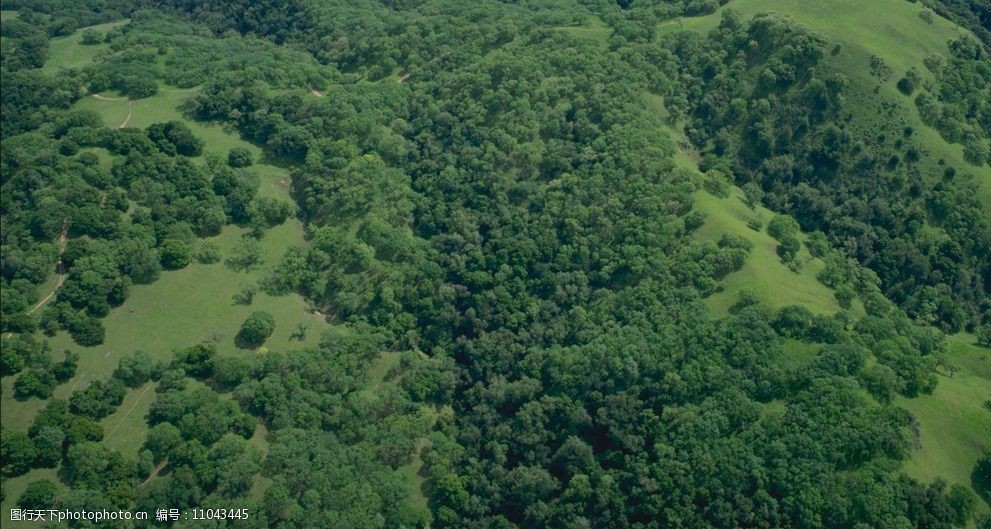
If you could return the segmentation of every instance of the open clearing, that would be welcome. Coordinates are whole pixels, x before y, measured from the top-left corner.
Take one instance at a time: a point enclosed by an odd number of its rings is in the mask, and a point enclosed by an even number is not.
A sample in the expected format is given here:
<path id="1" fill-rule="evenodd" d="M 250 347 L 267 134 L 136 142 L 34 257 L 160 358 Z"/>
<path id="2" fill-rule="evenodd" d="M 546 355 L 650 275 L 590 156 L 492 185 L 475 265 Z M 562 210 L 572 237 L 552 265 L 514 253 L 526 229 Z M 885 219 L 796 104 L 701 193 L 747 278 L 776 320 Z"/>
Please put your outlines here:
<path id="1" fill-rule="evenodd" d="M 731 185 L 729 197 L 720 198 L 703 191 L 697 191 L 693 196 L 694 208 L 706 215 L 705 222 L 693 235 L 698 240 L 717 242 L 726 232 L 740 235 L 754 244 L 742 269 L 726 276 L 722 281 L 720 291 L 706 298 L 705 303 L 715 317 L 727 316 L 729 308 L 738 300 L 741 290 L 751 290 L 766 305 L 776 308 L 796 304 L 804 305 L 814 312 L 822 314 L 832 314 L 841 310 L 831 289 L 819 282 L 816 275 L 826 265 L 821 259 L 812 258 L 804 244 L 795 259 L 803 264 L 796 273 L 782 263 L 776 252 L 778 243 L 763 230 L 753 230 L 746 224 L 753 219 L 759 219 L 764 228 L 775 214 L 761 206 L 751 209 L 745 204 L 742 191 L 737 187 Z M 676 145 L 674 164 L 699 174 L 697 163 L 698 153 L 690 149 L 684 134 L 671 125 L 665 128 Z M 660 97 L 653 94 L 645 94 L 645 104 L 666 122 L 669 116 Z M 857 300 L 851 310 L 856 315 L 862 315 L 862 305 Z M 801 233 L 799 237 L 804 243 L 806 237 Z"/>
<path id="2" fill-rule="evenodd" d="M 599 17 L 591 14 L 585 24 L 578 26 L 563 26 L 554 28 L 577 38 L 594 42 L 602 47 L 606 47 L 609 39 L 613 32 L 612 28 Z"/>
<path id="3" fill-rule="evenodd" d="M 108 44 L 85 45 L 81 43 L 83 30 L 79 30 L 66 37 L 52 39 L 49 50 L 49 58 L 41 71 L 51 74 L 62 69 L 73 68 L 78 68 L 89 64 L 103 52 L 109 49 Z M 83 29 L 90 30 L 94 30 L 104 33 L 114 28 L 127 24 L 129 20 L 115 22 L 93 26 Z"/>
<path id="4" fill-rule="evenodd" d="M 910 411 L 919 422 L 921 448 L 913 453 L 903 466 L 904 471 L 915 478 L 927 481 L 942 477 L 953 483 L 971 486 L 970 476 L 976 462 L 984 452 L 991 450 L 991 414 L 983 405 L 991 396 L 991 349 L 972 346 L 973 336 L 961 334 L 949 338 L 948 364 L 958 369 L 952 376 L 940 375 L 938 385 L 933 394 L 911 399 L 900 398 L 895 403 Z M 979 505 L 984 512 L 991 511 L 988 505 L 980 501 Z"/>
<path id="5" fill-rule="evenodd" d="M 746 225 L 747 220 L 754 217 L 760 217 L 765 227 L 774 214 L 764 209 L 751 210 L 742 201 L 742 192 L 734 187 L 729 198 L 717 198 L 703 191 L 694 193 L 696 208 L 707 215 L 705 224 L 694 234 L 699 239 L 717 241 L 724 233 L 734 233 L 750 240 L 754 245 L 744 265 L 739 271 L 731 273 L 722 281 L 723 290 L 706 299 L 706 304 L 715 316 L 727 315 L 729 307 L 737 301 L 742 290 L 752 290 L 764 304 L 775 308 L 795 304 L 804 305 L 814 312 L 824 314 L 831 314 L 841 310 L 831 290 L 817 280 L 816 275 L 825 265 L 822 260 L 812 257 L 804 246 L 795 259 L 803 263 L 798 273 L 794 272 L 782 263 L 776 252 L 778 243 L 764 231 L 757 232 Z"/>

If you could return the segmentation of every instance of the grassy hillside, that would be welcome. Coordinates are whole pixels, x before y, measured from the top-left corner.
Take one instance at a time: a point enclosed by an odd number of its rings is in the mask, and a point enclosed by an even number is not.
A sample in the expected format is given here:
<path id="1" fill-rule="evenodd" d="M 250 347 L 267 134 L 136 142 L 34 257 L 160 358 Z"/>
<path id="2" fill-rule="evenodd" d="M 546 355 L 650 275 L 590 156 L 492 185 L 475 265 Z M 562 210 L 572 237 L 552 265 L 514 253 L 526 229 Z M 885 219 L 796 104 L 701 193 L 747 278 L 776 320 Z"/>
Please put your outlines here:
<path id="1" fill-rule="evenodd" d="M 698 191 L 693 196 L 694 207 L 705 215 L 705 224 L 693 234 L 699 240 L 717 241 L 726 233 L 741 235 L 753 244 L 749 257 L 741 270 L 730 274 L 722 281 L 721 290 L 706 299 L 707 306 L 714 315 L 721 316 L 728 314 L 728 309 L 738 300 L 741 290 L 751 290 L 763 303 L 775 308 L 795 304 L 804 305 L 815 312 L 827 315 L 841 310 L 831 290 L 817 280 L 816 275 L 824 266 L 823 260 L 811 256 L 806 248 L 801 249 L 796 259 L 803 264 L 797 273 L 781 262 L 776 252 L 778 243 L 762 229 L 754 231 L 747 223 L 755 219 L 760 221 L 761 226 L 765 226 L 775 214 L 764 207 L 750 208 L 745 204 L 742 191 L 733 185 L 729 197 L 721 198 L 704 191 Z M 678 146 L 675 155 L 675 165 L 698 173 L 698 154 L 689 147 L 689 142 L 679 130 L 671 127 L 666 129 Z M 645 94 L 645 104 L 664 119 L 670 118 L 661 98 L 653 94 Z M 854 306 L 854 312 L 863 313 L 859 300 Z"/>
<path id="2" fill-rule="evenodd" d="M 782 263 L 776 252 L 778 243 L 764 231 L 755 231 L 746 225 L 750 219 L 759 218 L 765 227 L 774 214 L 763 207 L 753 211 L 744 204 L 741 191 L 734 189 L 730 197 L 724 198 L 715 197 L 703 191 L 697 192 L 694 196 L 696 208 L 706 214 L 706 222 L 696 233 L 697 238 L 716 241 L 725 233 L 733 233 L 749 239 L 754 245 L 742 269 L 727 276 L 723 282 L 723 290 L 707 298 L 707 305 L 715 315 L 725 315 L 730 307 L 737 301 L 742 290 L 751 290 L 764 303 L 775 308 L 787 305 L 804 305 L 814 312 L 824 314 L 831 314 L 840 310 L 831 290 L 816 279 L 816 275 L 824 266 L 822 260 L 812 257 L 804 247 L 796 259 L 804 264 L 798 272 L 794 272 Z"/>
<path id="3" fill-rule="evenodd" d="M 931 25 L 918 16 L 923 9 L 921 5 L 901 0 L 879 0 L 865 3 L 854 0 L 832 0 L 828 2 L 808 2 L 800 0 L 733 0 L 714 13 L 706 16 L 681 19 L 680 24 L 662 24 L 658 31 L 660 35 L 683 30 L 691 30 L 704 33 L 716 27 L 726 9 L 733 9 L 747 19 L 758 13 L 779 12 L 825 37 L 831 43 L 840 45 L 838 53 L 826 55 L 825 64 L 849 77 L 850 86 L 846 93 L 848 109 L 854 117 L 853 126 L 869 131 L 881 120 L 891 119 L 890 114 L 880 108 L 879 101 L 898 101 L 907 122 L 916 132 L 919 143 L 924 145 L 929 155 L 921 159 L 922 174 L 935 177 L 943 173 L 943 164 L 974 174 L 981 185 L 981 198 L 986 207 L 991 208 L 991 166 L 974 167 L 963 160 L 963 146 L 946 142 L 937 131 L 923 124 L 912 100 L 898 92 L 895 82 L 911 68 L 915 68 L 925 79 L 933 78 L 922 62 L 930 54 L 948 55 L 947 41 L 963 35 L 967 31 L 940 16 L 934 16 Z M 878 87 L 878 81 L 870 75 L 869 60 L 874 55 L 881 57 L 894 70 L 892 77 Z"/>
<path id="4" fill-rule="evenodd" d="M 934 394 L 911 399 L 898 399 L 897 404 L 911 412 L 919 422 L 919 446 L 902 468 L 913 477 L 928 481 L 941 477 L 951 482 L 970 486 L 973 467 L 984 452 L 991 450 L 991 413 L 983 404 L 991 398 L 991 350 L 972 345 L 973 337 L 964 334 L 951 337 L 947 363 L 952 370 L 942 372 Z M 981 502 L 983 512 L 991 511 L 991 507 Z"/>
<path id="5" fill-rule="evenodd" d="M 867 127 L 885 118 L 877 105 L 880 100 L 898 100 L 919 141 L 930 153 L 923 161 L 922 174 L 936 177 L 942 173 L 941 161 L 974 174 L 980 184 L 983 203 L 991 208 L 991 170 L 986 166 L 976 168 L 963 161 L 962 146 L 945 142 L 936 131 L 922 124 L 914 104 L 898 92 L 895 83 L 904 72 L 914 67 L 925 76 L 930 76 L 922 60 L 931 53 L 947 54 L 946 42 L 961 35 L 965 30 L 938 16 L 929 24 L 919 17 L 920 5 L 899 0 L 881 0 L 867 3 L 848 0 L 815 3 L 796 0 L 733 0 L 719 12 L 703 17 L 685 19 L 681 22 L 685 29 L 708 31 L 717 25 L 723 10 L 731 7 L 747 17 L 766 11 L 780 12 L 824 35 L 829 41 L 841 44 L 839 53 L 827 57 L 826 64 L 844 73 L 850 79 L 849 108 L 854 116 L 854 126 Z M 991 352 L 972 345 L 972 336 L 951 336 L 947 362 L 955 371 L 941 374 L 934 394 L 911 399 L 900 398 L 898 404 L 917 417 L 919 428 L 919 447 L 903 465 L 904 472 L 927 482 L 941 476 L 951 482 L 970 486 L 973 466 L 983 452 L 991 449 L 991 416 L 982 404 L 991 396 Z M 756 245 L 743 270 L 729 276 L 726 281 L 726 291 L 709 298 L 710 307 L 718 312 L 733 301 L 727 293 L 741 286 L 754 290 L 765 302 L 783 293 L 800 299 L 811 308 L 828 306 L 832 300 L 822 294 L 825 287 L 813 281 L 804 280 L 787 270 L 774 270 L 775 258 L 759 240 L 767 235 L 750 231 L 749 236 Z M 697 199 L 700 208 L 708 214 L 706 225 L 700 233 L 708 237 L 721 230 L 746 233 L 745 219 L 751 214 L 738 198 L 719 199 L 700 193 Z M 894 70 L 894 76 L 875 90 L 879 82 L 870 75 L 868 65 L 871 55 L 881 56 Z M 677 31 L 678 27 L 666 26 L 660 31 Z M 988 511 L 988 506 L 981 501 L 981 510 Z"/>
<path id="6" fill-rule="evenodd" d="M 922 124 L 912 101 L 894 84 L 910 68 L 929 76 L 922 61 L 961 31 L 944 19 L 919 16 L 924 8 L 906 0 L 726 0 L 727 5 L 704 17 L 674 18 L 685 3 L 612 6 L 587 17 L 587 3 L 461 3 L 442 0 L 402 9 L 372 1 L 355 5 L 344 17 L 325 3 L 275 3 L 292 11 L 256 10 L 249 0 L 188 11 L 159 6 L 51 41 L 42 77 L 68 84 L 49 99 L 44 85 L 7 76 L 34 114 L 23 114 L 23 129 L 41 131 L 10 142 L 16 189 L 3 221 L 40 249 L 30 284 L 42 295 L 58 293 L 51 261 L 71 270 L 62 297 L 85 303 L 106 332 L 85 334 L 67 312 L 47 340 L 57 361 L 64 349 L 80 353 L 74 377 L 56 387 L 53 398 L 63 399 L 110 375 L 125 356 L 141 350 L 163 363 L 175 349 L 211 340 L 222 357 L 250 360 L 250 367 L 187 359 L 185 387 L 237 406 L 219 410 L 187 394 L 152 414 L 179 426 L 181 437 L 211 450 L 201 462 L 194 443 L 155 453 L 155 465 L 84 475 L 76 451 L 59 455 L 48 434 L 36 436 L 43 458 L 6 451 L 2 512 L 5 515 L 32 480 L 53 480 L 61 493 L 88 488 L 134 511 L 133 499 L 162 485 L 180 507 L 249 506 L 255 526 L 506 527 L 651 526 L 659 521 L 684 527 L 950 525 L 945 519 L 966 509 L 920 493 L 931 481 L 969 486 L 975 460 L 991 448 L 991 350 L 975 346 L 973 335 L 948 336 L 949 351 L 936 368 L 937 332 L 912 324 L 928 317 L 887 301 L 875 290 L 875 277 L 831 261 L 840 247 L 853 254 L 834 226 L 853 217 L 874 230 L 864 244 L 902 236 L 884 220 L 913 221 L 913 233 L 939 240 L 939 214 L 880 207 L 885 200 L 932 201 L 928 186 L 901 185 L 940 177 L 948 165 L 986 179 L 983 196 L 991 208 L 991 172 L 965 164 L 960 148 Z M 174 375 L 148 378 L 96 409 L 76 401 L 72 413 L 91 416 L 102 428 L 102 445 L 133 462 L 147 440 L 149 412 Z M 792 143 L 790 117 L 805 131 L 825 106 L 851 142 L 886 148 L 890 138 L 910 159 L 885 189 L 883 171 L 831 172 L 811 148 L 835 143 L 818 129 L 799 133 L 810 141 Z M 816 180 L 822 209 L 856 204 L 862 196 L 889 216 L 835 216 L 807 224 L 801 196 L 738 187 L 771 155 L 800 154 L 803 167 L 766 175 L 797 185 Z M 130 286 L 128 278 L 149 278 L 119 255 L 118 247 L 89 245 L 115 260 L 112 273 L 77 257 L 75 243 L 85 236 L 108 244 L 122 238 L 96 224 L 97 214 L 113 214 L 112 226 L 151 225 L 140 256 L 182 268 Z M 778 16 L 766 57 L 745 24 L 722 32 L 723 38 L 645 43 L 636 20 L 664 34 L 685 29 L 706 33 L 730 8 L 747 18 L 775 10 L 826 37 L 826 47 Z M 0 380 L 3 429 L 26 431 L 47 401 L 14 399 L 31 383 L 32 370 L 63 371 L 25 354 L 18 373 Z M 158 171 L 138 165 L 144 157 L 166 166 L 197 143 L 149 129 L 150 124 L 179 120 L 205 144 L 194 164 L 210 164 L 211 172 Z M 749 91 L 750 74 L 806 72 L 828 100 L 785 97 L 803 86 Z M 304 293 L 236 300 L 267 276 L 289 247 L 303 245 L 308 255 L 279 269 L 286 290 Z M 251 234 L 272 223 L 257 200 L 243 213 L 257 181 L 260 196 L 291 203 L 307 227 L 289 213 L 289 221 Z M 234 337 L 250 312 L 266 311 L 276 324 L 250 347 Z M 246 172 L 257 178 L 215 170 L 213 161 L 245 148 L 255 162 Z M 261 264 L 241 272 L 225 263 L 247 241 L 257 242 Z M 789 211 L 837 246 L 796 228 L 767 232 L 776 213 Z M 782 134 L 777 148 L 734 151 L 736 136 Z M 218 263 L 186 262 L 174 238 L 220 254 Z M 70 110 L 92 111 L 110 129 L 131 129 L 126 135 L 101 132 L 94 148 L 88 116 L 71 116 Z M 910 282 L 936 268 L 896 262 L 882 270 L 906 271 Z M 772 310 L 729 311 L 744 292 Z M 869 71 L 873 56 L 883 57 L 893 74 L 882 82 Z M 844 310 L 826 281 L 861 296 Z M 112 32 L 109 44 L 82 45 L 84 31 Z M 83 271 L 101 280 L 85 286 L 95 300 L 74 298 Z M 899 238 L 910 251 L 928 252 L 927 240 Z M 235 432 L 245 439 L 219 445 L 213 433 Z M 5 236 L 4 294 L 12 294 Z M 52 181 L 35 178 L 29 162 L 52 173 Z M 130 53 L 143 52 L 140 68 L 126 69 Z M 36 296 L 3 312 L 21 316 Z M 979 265 L 945 277 L 977 277 Z M 153 185 L 177 190 L 149 200 Z M 116 279 L 128 292 L 98 290 Z M 146 149 L 127 148 L 129 140 L 151 141 Z M 62 118 L 87 118 L 82 131 Z"/>
<path id="7" fill-rule="evenodd" d="M 103 43 L 92 45 L 82 44 L 82 30 L 75 32 L 71 35 L 65 37 L 53 39 L 50 44 L 49 51 L 49 57 L 42 71 L 52 73 L 61 69 L 81 67 L 91 63 L 95 58 L 109 50 L 109 46 Z M 103 33 L 128 23 L 128 19 L 94 26 L 87 28 Z"/>

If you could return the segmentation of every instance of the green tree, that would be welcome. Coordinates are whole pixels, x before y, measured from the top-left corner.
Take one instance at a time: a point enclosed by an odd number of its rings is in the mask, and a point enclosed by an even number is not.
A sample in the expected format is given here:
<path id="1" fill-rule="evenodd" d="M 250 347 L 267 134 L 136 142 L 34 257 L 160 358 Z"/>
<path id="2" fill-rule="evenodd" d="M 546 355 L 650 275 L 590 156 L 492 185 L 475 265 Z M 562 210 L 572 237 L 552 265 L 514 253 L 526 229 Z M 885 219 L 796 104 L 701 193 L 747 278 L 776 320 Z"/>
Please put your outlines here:
<path id="1" fill-rule="evenodd" d="M 94 420 L 98 420 L 112 413 L 121 403 L 126 393 L 126 388 L 122 382 L 114 377 L 106 381 L 96 380 L 84 389 L 75 391 L 69 399 L 69 408 L 74 413 Z"/>
<path id="2" fill-rule="evenodd" d="M 46 369 L 35 369 L 24 370 L 14 383 L 14 394 L 17 399 L 27 399 L 31 397 L 36 397 L 42 399 L 50 397 L 56 384 L 56 380 L 52 373 Z"/>
<path id="3" fill-rule="evenodd" d="M 42 510 L 48 510 L 56 506 L 55 500 L 58 493 L 58 489 L 55 484 L 46 479 L 31 481 L 17 500 L 17 506 L 23 509 Z"/>
<path id="4" fill-rule="evenodd" d="M 227 162 L 228 166 L 232 168 L 242 168 L 251 166 L 253 162 L 253 158 L 251 152 L 245 148 L 235 147 L 230 150 L 228 155 Z"/>
<path id="5" fill-rule="evenodd" d="M 780 241 L 787 237 L 795 237 L 799 230 L 799 226 L 796 220 L 792 217 L 788 215 L 775 215 L 767 226 L 767 233 L 772 237 Z"/>
<path id="6" fill-rule="evenodd" d="M 66 437 L 64 432 L 61 428 L 53 426 L 47 426 L 40 429 L 33 438 L 36 449 L 38 466 L 43 467 L 56 467 L 61 460 Z"/>
<path id="7" fill-rule="evenodd" d="M 183 442 L 182 434 L 177 427 L 168 422 L 162 422 L 150 428 L 147 434 L 147 438 L 144 445 L 146 449 L 150 450 L 153 455 L 156 462 L 162 461 L 177 447 Z"/>
<path id="8" fill-rule="evenodd" d="M 266 312 L 256 311 L 251 313 L 243 323 L 237 335 L 238 340 L 249 347 L 254 347 L 260 345 L 271 336 L 275 328 L 275 321 L 272 315 Z"/>
<path id="9" fill-rule="evenodd" d="M 991 323 L 990 323 L 979 326 L 976 330 L 975 333 L 977 344 L 986 347 L 991 347 Z"/>
<path id="10" fill-rule="evenodd" d="M 27 435 L 19 431 L 0 429 L 0 468 L 5 476 L 17 476 L 26 473 L 31 467 L 37 455 L 35 445 Z"/>
<path id="11" fill-rule="evenodd" d="M 977 499 L 971 489 L 961 484 L 955 484 L 950 487 L 948 495 L 947 502 L 954 515 L 952 523 L 958 527 L 962 527 L 966 526 L 972 515 L 976 506 Z"/>
<path id="12" fill-rule="evenodd" d="M 104 40 L 104 35 L 98 31 L 94 29 L 88 29 L 83 31 L 81 40 L 81 44 L 86 45 L 93 45 L 100 44 Z"/>
<path id="13" fill-rule="evenodd" d="M 192 251 L 188 243 L 180 240 L 171 239 L 164 242 L 160 250 L 160 258 L 162 266 L 167 269 L 174 270 L 180 269 L 185 267 L 191 262 L 192 256 Z"/>
<path id="14" fill-rule="evenodd" d="M 69 447 L 65 460 L 65 473 L 70 483 L 81 488 L 97 488 L 108 479 L 107 471 L 111 461 L 111 455 L 108 449 L 98 442 L 84 441 Z"/>
<path id="15" fill-rule="evenodd" d="M 187 375 L 200 378 L 208 378 L 213 374 L 214 360 L 217 355 L 217 348 L 215 342 L 203 342 L 192 346 L 175 350 L 173 366 L 183 369 Z"/>
<path id="16" fill-rule="evenodd" d="M 105 329 L 98 319 L 86 315 L 74 314 L 68 322 L 68 330 L 74 341 L 78 344 L 84 346 L 95 346 L 103 343 L 105 335 Z"/>
<path id="17" fill-rule="evenodd" d="M 225 261 L 225 265 L 233 270 L 243 272 L 249 271 L 258 267 L 262 262 L 262 257 L 260 245 L 254 238 L 244 236 L 232 250 L 230 255 Z"/>
<path id="18" fill-rule="evenodd" d="M 991 501 L 991 452 L 987 452 L 978 460 L 971 474 L 971 482 L 976 492 L 986 501 Z"/>
<path id="19" fill-rule="evenodd" d="M 113 377 L 121 381 L 126 385 L 133 388 L 141 385 L 150 380 L 157 379 L 161 374 L 165 367 L 159 362 L 155 360 L 147 353 L 143 351 L 137 351 L 131 355 L 123 357 L 119 360 L 118 367 L 113 373 Z"/>
<path id="20" fill-rule="evenodd" d="M 200 244 L 199 252 L 196 253 L 196 260 L 202 264 L 213 264 L 221 261 L 221 254 L 219 245 L 212 241 L 205 241 Z"/>

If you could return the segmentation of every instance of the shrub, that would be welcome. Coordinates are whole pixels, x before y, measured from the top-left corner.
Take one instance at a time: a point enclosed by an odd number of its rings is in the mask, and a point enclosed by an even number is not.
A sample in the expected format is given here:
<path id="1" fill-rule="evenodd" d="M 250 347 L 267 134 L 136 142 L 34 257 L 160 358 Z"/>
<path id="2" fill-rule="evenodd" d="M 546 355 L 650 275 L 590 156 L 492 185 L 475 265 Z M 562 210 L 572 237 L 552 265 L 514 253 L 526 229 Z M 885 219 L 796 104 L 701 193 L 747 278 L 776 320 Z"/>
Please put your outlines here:
<path id="1" fill-rule="evenodd" d="M 82 32 L 81 44 L 86 45 L 96 45 L 102 43 L 104 40 L 104 35 L 98 31 L 93 29 L 88 29 Z"/>
<path id="2" fill-rule="evenodd" d="M 772 237 L 780 241 L 784 238 L 789 236 L 793 237 L 799 232 L 799 226 L 797 221 L 789 215 L 776 215 L 768 224 L 767 229 L 767 233 Z"/>
<path id="3" fill-rule="evenodd" d="M 251 166 L 253 163 L 253 158 L 251 153 L 248 149 L 236 147 L 229 151 L 227 162 L 228 166 L 234 168 L 241 168 Z"/>
<path id="4" fill-rule="evenodd" d="M 242 325 L 237 337 L 239 341 L 248 346 L 256 346 L 260 345 L 274 333 L 275 321 L 272 315 L 266 312 L 256 311 L 251 314 Z"/>
<path id="5" fill-rule="evenodd" d="M 202 264 L 213 264 L 219 262 L 221 259 L 221 254 L 219 246 L 214 242 L 210 241 L 206 241 L 201 244 L 196 256 L 197 261 Z"/>

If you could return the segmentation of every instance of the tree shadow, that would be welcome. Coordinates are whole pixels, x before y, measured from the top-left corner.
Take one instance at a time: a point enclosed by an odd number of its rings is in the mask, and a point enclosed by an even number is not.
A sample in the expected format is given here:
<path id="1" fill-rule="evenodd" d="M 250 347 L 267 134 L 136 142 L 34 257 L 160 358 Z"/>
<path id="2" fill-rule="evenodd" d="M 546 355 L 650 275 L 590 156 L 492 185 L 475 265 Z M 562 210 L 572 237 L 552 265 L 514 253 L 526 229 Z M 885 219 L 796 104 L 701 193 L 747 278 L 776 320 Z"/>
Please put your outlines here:
<path id="1" fill-rule="evenodd" d="M 240 349 L 249 350 L 255 350 L 264 344 L 264 340 L 260 341 L 255 341 L 249 340 L 243 335 L 243 331 L 239 331 L 235 336 L 234 339 L 235 346 Z"/>
<path id="2" fill-rule="evenodd" d="M 972 489 L 986 502 L 991 506 L 991 454 L 986 454 L 978 461 L 970 475 Z"/>

